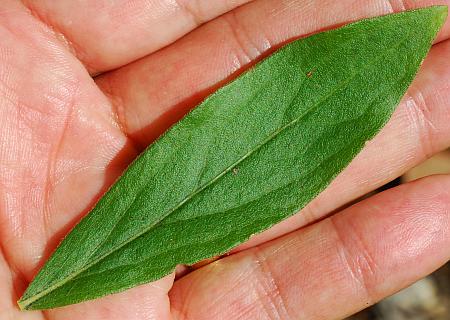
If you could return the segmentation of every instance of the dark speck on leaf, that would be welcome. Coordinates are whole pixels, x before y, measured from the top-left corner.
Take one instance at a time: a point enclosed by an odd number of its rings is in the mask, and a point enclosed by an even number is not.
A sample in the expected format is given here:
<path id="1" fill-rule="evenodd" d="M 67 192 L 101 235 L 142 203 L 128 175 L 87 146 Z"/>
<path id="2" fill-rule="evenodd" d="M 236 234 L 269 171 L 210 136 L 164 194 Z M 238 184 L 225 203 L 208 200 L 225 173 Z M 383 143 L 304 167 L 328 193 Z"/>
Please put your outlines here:
<path id="1" fill-rule="evenodd" d="M 239 171 L 239 169 L 237 168 L 233 168 L 232 171 L 233 175 L 237 175 Z"/>

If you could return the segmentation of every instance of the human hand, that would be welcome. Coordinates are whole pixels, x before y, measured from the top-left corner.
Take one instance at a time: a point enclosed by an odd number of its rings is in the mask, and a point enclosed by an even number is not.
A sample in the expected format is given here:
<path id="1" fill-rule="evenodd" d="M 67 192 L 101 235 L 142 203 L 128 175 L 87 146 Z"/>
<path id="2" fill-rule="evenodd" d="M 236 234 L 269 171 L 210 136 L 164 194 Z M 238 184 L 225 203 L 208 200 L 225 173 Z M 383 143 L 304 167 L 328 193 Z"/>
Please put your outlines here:
<path id="1" fill-rule="evenodd" d="M 417 78 L 387 126 L 322 194 L 300 213 L 234 250 L 234 254 L 207 265 L 177 279 L 171 275 L 159 281 L 97 300 L 44 312 L 19 312 L 15 302 L 63 236 L 88 210 L 138 153 L 203 98 L 257 60 L 288 40 L 342 23 L 410 8 L 413 1 L 234 0 L 111 1 L 39 0 L 3 0 L 0 4 L 0 242 L 0 319 L 184 319 L 341 319 L 404 287 L 437 268 L 450 259 L 450 176 L 433 177 L 407 184 L 362 201 L 323 220 L 318 220 L 401 174 L 434 153 L 450 146 L 450 23 L 446 24 Z M 416 7 L 450 1 L 414 1 Z"/>

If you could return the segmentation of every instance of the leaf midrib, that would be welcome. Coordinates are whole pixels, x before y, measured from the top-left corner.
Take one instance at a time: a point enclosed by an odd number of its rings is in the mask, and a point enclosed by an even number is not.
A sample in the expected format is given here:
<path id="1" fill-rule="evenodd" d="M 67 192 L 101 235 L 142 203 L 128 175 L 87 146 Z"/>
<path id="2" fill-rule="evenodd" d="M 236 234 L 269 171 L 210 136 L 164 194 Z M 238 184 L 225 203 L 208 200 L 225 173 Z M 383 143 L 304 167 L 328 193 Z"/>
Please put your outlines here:
<path id="1" fill-rule="evenodd" d="M 188 243 L 183 245 L 159 252 L 155 255 L 150 256 L 144 259 L 139 260 L 132 263 L 128 263 L 115 266 L 112 268 L 94 272 L 84 276 L 81 276 L 77 279 L 82 279 L 91 276 L 96 275 L 110 271 L 118 268 L 140 264 L 144 261 L 148 260 L 153 257 L 166 254 L 170 252 L 178 250 L 185 247 L 190 247 L 196 243 Z M 211 213 L 200 216 L 193 217 L 185 220 L 181 220 L 175 221 L 165 225 L 166 226 L 172 225 L 180 222 L 184 222 L 201 218 L 205 218 L 218 215 L 222 215 L 226 213 L 231 210 L 235 210 L 250 203 L 257 201 L 259 199 L 252 199 L 252 200 L 244 204 L 230 209 L 223 212 L 219 212 Z M 271 190 L 264 194 L 263 196 L 267 196 L 269 194 L 282 188 L 286 188 L 288 186 L 293 184 L 298 181 L 301 177 L 286 184 L 279 187 Z M 320 165 L 315 166 L 306 176 L 318 169 Z M 335 156 L 337 152 L 332 154 L 325 159 L 327 161 Z M 211 241 L 211 238 L 204 242 L 200 242 L 200 244 L 216 240 L 214 237 Z M 339 149 L 339 153 L 340 152 L 348 147 L 347 145 Z M 224 236 L 225 237 L 229 236 L 232 232 L 231 231 Z M 349 141 L 353 143 L 353 140 Z M 218 253 L 219 255 L 223 253 Z"/>
<path id="2" fill-rule="evenodd" d="M 120 245 L 101 256 L 89 264 L 68 276 L 44 290 L 25 300 L 19 301 L 18 303 L 21 309 L 25 309 L 36 301 L 75 278 L 80 274 L 98 263 L 115 252 L 119 250 L 138 238 L 150 231 L 158 224 L 167 217 L 180 208 L 198 194 L 213 184 L 231 170 L 281 133 L 298 122 L 335 94 L 339 90 L 343 88 L 365 69 L 369 69 L 370 67 L 389 53 L 404 44 L 408 38 L 409 34 L 404 39 L 386 50 L 385 52 L 365 65 L 356 72 L 354 72 L 347 78 L 332 89 L 329 93 L 324 96 L 301 115 L 289 122 L 275 131 L 260 143 L 256 145 L 253 149 L 249 151 L 234 163 L 228 167 L 210 181 L 190 194 L 176 206 L 165 214 L 159 219 L 139 233 L 125 241 Z M 295 102 L 301 89 L 299 90 L 290 105 Z M 300 72 L 304 73 L 301 69 Z"/>

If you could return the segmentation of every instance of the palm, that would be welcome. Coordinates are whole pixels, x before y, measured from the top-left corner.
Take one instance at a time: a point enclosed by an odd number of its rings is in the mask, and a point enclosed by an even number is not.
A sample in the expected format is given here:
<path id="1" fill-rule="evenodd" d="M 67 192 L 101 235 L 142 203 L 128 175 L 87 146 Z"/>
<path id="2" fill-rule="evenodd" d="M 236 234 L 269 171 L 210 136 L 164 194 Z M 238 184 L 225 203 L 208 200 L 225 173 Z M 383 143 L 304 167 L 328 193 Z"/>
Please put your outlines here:
<path id="1" fill-rule="evenodd" d="M 272 0 L 194 1 L 171 1 L 95 2 L 97 7 L 78 4 L 76 0 L 56 1 L 26 1 L 34 16 L 18 0 L 3 0 L 0 5 L 0 173 L 0 319 L 238 319 L 341 318 L 393 292 L 433 270 L 449 259 L 450 211 L 449 178 L 437 177 L 411 184 L 364 201 L 314 225 L 294 231 L 393 178 L 431 154 L 450 145 L 449 111 L 450 89 L 450 30 L 448 23 L 409 93 L 388 126 L 326 191 L 300 214 L 252 240 L 240 249 L 248 249 L 202 268 L 174 282 L 174 276 L 102 299 L 43 313 L 19 313 L 14 302 L 62 237 L 80 218 L 142 148 L 216 87 L 264 53 L 285 40 L 350 20 L 389 12 L 393 7 L 385 1 L 367 2 L 352 0 L 326 2 L 307 0 L 285 1 Z M 211 20 L 180 40 L 174 41 L 206 20 Z M 90 76 L 101 72 L 94 82 Z M 60 33 L 65 35 L 69 43 L 63 41 Z"/>

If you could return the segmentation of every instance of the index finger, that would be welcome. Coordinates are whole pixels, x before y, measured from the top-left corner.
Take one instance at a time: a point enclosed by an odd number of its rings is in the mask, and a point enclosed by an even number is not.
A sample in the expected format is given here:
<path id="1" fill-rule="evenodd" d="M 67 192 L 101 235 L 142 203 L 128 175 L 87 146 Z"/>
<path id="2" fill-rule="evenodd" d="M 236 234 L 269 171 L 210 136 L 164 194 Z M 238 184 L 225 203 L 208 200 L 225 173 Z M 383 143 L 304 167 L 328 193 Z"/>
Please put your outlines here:
<path id="1" fill-rule="evenodd" d="M 92 1 L 62 0 L 23 0 L 24 5 L 37 17 L 65 38 L 76 55 L 87 67 L 91 73 L 97 73 L 116 68 L 153 52 L 169 44 L 200 25 L 251 0 L 200 0 L 196 1 L 182 0 L 149 0 L 115 1 L 100 0 Z"/>

